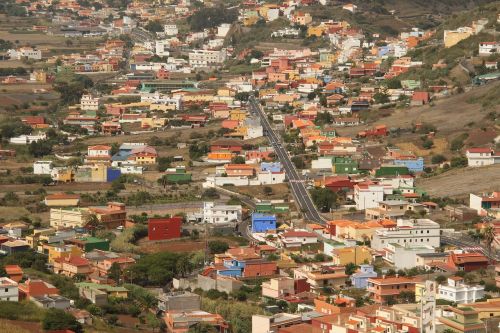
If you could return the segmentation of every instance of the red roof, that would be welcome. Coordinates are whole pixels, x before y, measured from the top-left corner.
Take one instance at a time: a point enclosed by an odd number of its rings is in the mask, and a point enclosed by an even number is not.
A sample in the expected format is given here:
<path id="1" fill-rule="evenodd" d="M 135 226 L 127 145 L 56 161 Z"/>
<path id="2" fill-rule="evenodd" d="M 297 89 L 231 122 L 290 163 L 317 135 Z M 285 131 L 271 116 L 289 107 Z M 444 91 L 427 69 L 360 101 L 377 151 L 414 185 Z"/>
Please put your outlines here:
<path id="1" fill-rule="evenodd" d="M 478 147 L 476 148 L 470 148 L 466 150 L 470 153 L 491 153 L 492 151 L 492 149 L 490 148 L 485 148 Z"/>
<path id="2" fill-rule="evenodd" d="M 290 232 L 285 232 L 282 236 L 286 238 L 289 237 L 312 237 L 317 238 L 317 234 L 305 231 L 288 231 Z"/>
<path id="3" fill-rule="evenodd" d="M 7 275 L 12 275 L 23 274 L 23 271 L 20 266 L 16 265 L 6 265 L 5 267 L 4 265 L 5 272 L 6 270 Z"/>

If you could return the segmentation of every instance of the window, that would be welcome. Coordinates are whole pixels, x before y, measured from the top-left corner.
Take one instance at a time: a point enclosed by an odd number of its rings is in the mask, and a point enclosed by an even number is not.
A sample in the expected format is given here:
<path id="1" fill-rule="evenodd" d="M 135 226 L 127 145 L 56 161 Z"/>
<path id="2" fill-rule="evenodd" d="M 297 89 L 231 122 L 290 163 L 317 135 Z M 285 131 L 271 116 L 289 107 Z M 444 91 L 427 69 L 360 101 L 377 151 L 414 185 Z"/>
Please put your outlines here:
<path id="1" fill-rule="evenodd" d="M 8 288 L 5 288 L 4 292 L 5 290 L 6 294 L 8 292 Z"/>

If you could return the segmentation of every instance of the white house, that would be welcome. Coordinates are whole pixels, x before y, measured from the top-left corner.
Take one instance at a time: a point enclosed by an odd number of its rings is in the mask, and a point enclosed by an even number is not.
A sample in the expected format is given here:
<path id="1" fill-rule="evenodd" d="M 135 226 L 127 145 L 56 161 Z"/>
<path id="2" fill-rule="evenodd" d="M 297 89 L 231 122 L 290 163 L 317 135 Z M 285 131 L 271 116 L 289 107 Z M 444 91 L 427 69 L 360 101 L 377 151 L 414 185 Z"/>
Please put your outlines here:
<path id="1" fill-rule="evenodd" d="M 258 185 L 262 185 L 279 184 L 284 182 L 286 177 L 286 173 L 281 171 L 280 172 L 264 171 L 260 171 L 262 172 L 258 172 L 257 177 Z"/>
<path id="2" fill-rule="evenodd" d="M 478 285 L 472 286 L 464 284 L 463 278 L 457 276 L 453 276 L 448 278 L 448 285 L 438 285 L 437 298 L 460 304 L 465 303 L 473 303 L 480 299 L 484 297 L 484 286 Z"/>
<path id="3" fill-rule="evenodd" d="M 42 58 L 42 54 L 41 50 L 39 50 L 29 47 L 22 47 L 18 49 L 17 50 L 13 49 L 8 50 L 9 57 L 12 59 L 20 60 L 24 58 L 36 60 L 41 60 Z"/>
<path id="4" fill-rule="evenodd" d="M 50 175 L 53 167 L 53 162 L 51 161 L 37 161 L 33 163 L 33 173 L 36 175 Z"/>
<path id="5" fill-rule="evenodd" d="M 470 193 L 469 201 L 470 199 L 469 207 L 477 211 L 477 215 L 487 215 L 487 210 L 492 209 L 500 209 L 500 192 L 496 191 L 489 194 L 478 195 Z"/>
<path id="6" fill-rule="evenodd" d="M 44 140 L 46 139 L 46 134 L 44 133 L 39 133 L 41 134 L 31 135 L 21 135 L 17 137 L 13 137 L 8 141 L 12 144 L 18 144 L 25 145 L 30 144 L 37 141 Z"/>
<path id="7" fill-rule="evenodd" d="M 170 54 L 169 50 L 170 46 L 170 40 L 156 40 L 155 45 L 155 54 L 162 57 L 165 56 L 167 56 L 167 58 Z"/>
<path id="8" fill-rule="evenodd" d="M 98 111 L 99 109 L 100 103 L 100 99 L 89 94 L 84 94 L 86 95 L 82 95 L 80 102 L 80 109 L 86 111 Z"/>
<path id="9" fill-rule="evenodd" d="M 228 33 L 229 32 L 231 28 L 231 24 L 225 23 L 223 23 L 217 27 L 217 37 L 221 38 L 225 38 Z"/>
<path id="10" fill-rule="evenodd" d="M 356 5 L 352 4 L 347 4 L 343 6 L 342 9 L 349 11 L 353 13 L 355 13 L 356 12 L 358 7 Z"/>
<path id="11" fill-rule="evenodd" d="M 17 302 L 18 300 L 18 283 L 6 277 L 0 277 L 0 301 L 12 301 Z"/>
<path id="12" fill-rule="evenodd" d="M 285 232 L 280 235 L 280 240 L 285 248 L 290 247 L 298 247 L 302 245 L 312 244 L 316 244 L 318 241 L 318 234 L 314 233 L 303 230 L 293 230 Z"/>
<path id="13" fill-rule="evenodd" d="M 468 167 L 478 167 L 495 164 L 496 163 L 500 163 L 500 155 L 496 154 L 491 148 L 469 148 L 466 152 L 466 156 L 468 160 Z"/>
<path id="14" fill-rule="evenodd" d="M 500 42 L 480 42 L 479 45 L 479 55 L 482 56 L 488 56 L 493 54 L 500 53 Z"/>
<path id="15" fill-rule="evenodd" d="M 363 210 L 369 208 L 374 208 L 378 207 L 378 203 L 384 199 L 385 187 L 386 186 L 378 184 L 372 183 L 362 183 L 354 185 L 354 200 L 356 203 L 356 210 Z"/>
<path id="16" fill-rule="evenodd" d="M 423 253 L 434 253 L 435 249 L 429 245 L 411 247 L 409 243 L 402 245 L 393 243 L 389 243 L 384 249 L 385 253 L 384 260 L 393 265 L 397 269 L 408 269 L 416 266 L 416 255 Z"/>
<path id="17" fill-rule="evenodd" d="M 320 157 L 316 160 L 312 160 L 311 167 L 311 169 L 315 169 L 316 170 L 321 169 L 332 170 L 333 166 L 331 157 Z"/>
<path id="18" fill-rule="evenodd" d="M 216 51 L 217 50 L 205 50 L 195 49 L 189 53 L 189 65 L 193 68 L 217 68 L 223 65 L 227 58 L 227 51 L 224 49 Z"/>
<path id="19" fill-rule="evenodd" d="M 415 247 L 430 246 L 436 248 L 440 246 L 440 225 L 437 223 L 429 219 L 411 219 L 407 220 L 401 219 L 397 219 L 397 227 L 380 229 L 376 230 L 371 241 L 371 247 L 376 250 L 381 250 L 388 246 L 388 244 L 396 244 L 411 247 Z"/>
<path id="20" fill-rule="evenodd" d="M 164 32 L 166 36 L 174 36 L 178 34 L 178 29 L 177 25 L 173 24 L 167 24 L 165 25 L 164 26 Z"/>
<path id="21" fill-rule="evenodd" d="M 241 222 L 242 216 L 242 205 L 219 205 L 212 202 L 204 202 L 203 206 L 203 210 L 201 212 L 192 214 L 188 216 L 188 220 L 195 222 L 202 222 L 212 224 L 224 224 Z"/>

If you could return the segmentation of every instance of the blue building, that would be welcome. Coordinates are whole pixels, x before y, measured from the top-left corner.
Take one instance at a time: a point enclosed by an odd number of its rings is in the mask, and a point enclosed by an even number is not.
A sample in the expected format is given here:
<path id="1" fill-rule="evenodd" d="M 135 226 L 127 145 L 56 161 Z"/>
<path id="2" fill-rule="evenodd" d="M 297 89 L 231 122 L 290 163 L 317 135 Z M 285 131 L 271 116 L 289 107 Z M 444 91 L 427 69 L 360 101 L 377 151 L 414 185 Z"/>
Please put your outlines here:
<path id="1" fill-rule="evenodd" d="M 264 162 L 262 163 L 261 164 L 261 171 L 279 172 L 282 170 L 282 166 L 280 162 Z"/>
<path id="2" fill-rule="evenodd" d="M 220 269 L 217 270 L 217 274 L 222 276 L 235 277 L 240 277 L 243 275 L 243 271 L 245 266 L 245 261 L 240 261 L 235 259 L 231 259 L 229 260 L 224 260 L 224 268 Z"/>
<path id="3" fill-rule="evenodd" d="M 422 157 L 420 157 L 416 159 L 404 159 L 398 160 L 399 159 L 394 160 L 394 165 L 406 166 L 410 172 L 422 172 L 424 168 L 424 161 Z"/>
<path id="4" fill-rule="evenodd" d="M 275 230 L 276 228 L 276 224 L 277 220 L 275 215 L 267 215 L 260 213 L 253 213 L 252 216 L 252 232 L 265 232 L 269 230 Z"/>
<path id="5" fill-rule="evenodd" d="M 367 288 L 368 282 L 366 281 L 370 278 L 372 278 L 377 277 L 377 273 L 374 271 L 374 267 L 372 265 L 362 264 L 359 271 L 351 275 L 351 281 L 352 285 L 356 288 L 363 288 L 363 289 Z"/>

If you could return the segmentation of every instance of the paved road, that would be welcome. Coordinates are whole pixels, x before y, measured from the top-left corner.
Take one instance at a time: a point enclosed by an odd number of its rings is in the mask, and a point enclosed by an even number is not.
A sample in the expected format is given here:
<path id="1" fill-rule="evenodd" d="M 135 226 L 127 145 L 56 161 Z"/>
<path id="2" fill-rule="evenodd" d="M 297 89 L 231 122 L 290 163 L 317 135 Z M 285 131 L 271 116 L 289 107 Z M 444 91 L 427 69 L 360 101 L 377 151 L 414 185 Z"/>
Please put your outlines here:
<path id="1" fill-rule="evenodd" d="M 441 235 L 441 242 L 447 244 L 453 245 L 470 252 L 480 253 L 484 255 L 490 259 L 490 260 L 499 261 L 500 259 L 496 254 L 494 249 L 491 254 L 488 251 L 483 245 L 472 242 L 461 238 L 448 235 Z"/>
<path id="2" fill-rule="evenodd" d="M 273 130 L 266 115 L 255 98 L 251 97 L 249 101 L 249 105 L 252 113 L 260 117 L 264 132 L 264 133 L 268 138 L 285 170 L 293 195 L 304 213 L 306 218 L 311 221 L 324 224 L 326 221 L 320 214 L 316 208 L 306 188 L 305 182 L 297 171 L 286 149 L 282 146 L 280 138 Z"/>

